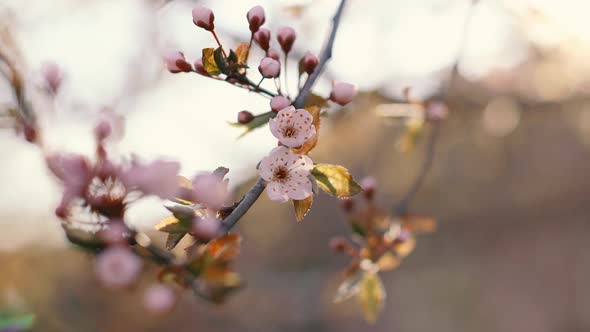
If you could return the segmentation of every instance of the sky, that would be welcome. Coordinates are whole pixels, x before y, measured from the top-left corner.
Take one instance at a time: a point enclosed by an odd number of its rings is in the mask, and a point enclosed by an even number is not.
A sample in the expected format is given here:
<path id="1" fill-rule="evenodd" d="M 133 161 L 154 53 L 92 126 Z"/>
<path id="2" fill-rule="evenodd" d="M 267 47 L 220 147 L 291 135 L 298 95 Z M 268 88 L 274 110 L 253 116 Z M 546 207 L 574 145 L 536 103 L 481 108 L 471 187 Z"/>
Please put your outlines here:
<path id="1" fill-rule="evenodd" d="M 192 25 L 191 9 L 197 2 L 176 0 L 161 7 L 158 1 L 136 0 L 0 0 L 0 13 L 11 16 L 14 37 L 20 45 L 32 91 L 39 82 L 39 67 L 46 61 L 56 61 L 65 71 L 64 87 L 54 100 L 43 99 L 39 111 L 45 127 L 45 135 L 52 149 L 89 153 L 94 145 L 91 131 L 100 110 L 109 107 L 126 118 L 125 134 L 116 147 L 116 153 L 135 154 L 146 159 L 164 156 L 181 161 L 183 174 L 189 175 L 222 165 L 230 168 L 230 179 L 237 184 L 255 174 L 254 166 L 274 145 L 270 132 L 262 129 L 242 139 L 236 139 L 241 131 L 227 125 L 243 109 L 259 114 L 268 110 L 268 100 L 225 84 L 194 75 L 168 73 L 163 67 L 162 56 L 171 50 L 182 50 L 190 61 L 199 57 L 202 48 L 215 46 L 210 34 Z M 587 0 L 481 0 L 474 8 L 468 0 L 349 0 L 334 48 L 334 56 L 328 68 L 329 77 L 356 83 L 362 91 L 377 90 L 389 97 L 400 97 L 404 87 L 411 85 L 416 96 L 425 97 L 435 92 L 460 52 L 460 73 L 468 80 L 479 81 L 495 70 L 508 70 L 523 63 L 539 50 L 558 50 L 564 58 L 585 62 L 580 50 L 590 53 L 590 34 L 585 27 L 586 17 L 590 4 Z M 0 233 L 0 249 L 24 245 L 47 233 L 57 244 L 63 242 L 57 221 L 52 212 L 59 199 L 59 187 L 47 174 L 39 151 L 15 138 L 10 132 L 1 132 L 0 151 L 9 156 L 0 166 L 3 185 L 0 189 L 0 209 L 3 215 L 20 218 L 17 229 L 38 229 L 16 240 L 6 241 L 1 237 L 14 238 L 7 232 Z M 267 0 L 216 0 L 205 2 L 216 12 L 216 24 L 226 48 L 249 37 L 245 16 L 246 10 L 259 3 L 267 10 L 267 27 L 274 31 L 282 25 L 293 26 L 299 33 L 294 47 L 301 53 L 309 51 L 318 54 L 338 0 L 297 1 Z M 166 212 L 151 201 L 132 212 L 133 222 L 148 227 Z M 317 91 L 326 96 L 329 92 L 330 81 L 319 81 Z M 300 16 L 292 15 L 297 5 L 306 5 Z M 5 218 L 0 223 L 15 223 L 11 218 Z M 288 76 L 296 77 L 294 64 Z"/>

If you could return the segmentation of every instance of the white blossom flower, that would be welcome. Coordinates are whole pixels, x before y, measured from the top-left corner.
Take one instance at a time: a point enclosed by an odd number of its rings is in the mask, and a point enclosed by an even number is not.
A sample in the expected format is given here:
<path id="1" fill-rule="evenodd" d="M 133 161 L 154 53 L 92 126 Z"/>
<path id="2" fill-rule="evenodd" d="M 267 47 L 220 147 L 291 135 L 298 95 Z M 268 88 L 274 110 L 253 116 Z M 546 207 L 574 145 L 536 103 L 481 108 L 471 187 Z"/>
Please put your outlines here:
<path id="1" fill-rule="evenodd" d="M 268 156 L 262 159 L 259 168 L 259 174 L 264 180 L 268 181 L 267 190 L 268 195 L 271 200 L 279 202 L 285 202 L 290 199 L 301 200 L 306 198 L 312 195 L 312 184 L 309 178 L 310 172 L 314 167 L 313 162 L 308 156 L 295 154 L 290 149 L 283 146 L 280 146 L 273 149 Z"/>
<path id="2" fill-rule="evenodd" d="M 278 112 L 276 117 L 270 121 L 270 130 L 275 137 L 279 139 L 280 143 L 288 147 L 298 147 L 309 141 L 316 135 L 316 130 L 313 124 L 313 117 L 309 112 L 304 109 L 295 109 L 292 105 Z"/>

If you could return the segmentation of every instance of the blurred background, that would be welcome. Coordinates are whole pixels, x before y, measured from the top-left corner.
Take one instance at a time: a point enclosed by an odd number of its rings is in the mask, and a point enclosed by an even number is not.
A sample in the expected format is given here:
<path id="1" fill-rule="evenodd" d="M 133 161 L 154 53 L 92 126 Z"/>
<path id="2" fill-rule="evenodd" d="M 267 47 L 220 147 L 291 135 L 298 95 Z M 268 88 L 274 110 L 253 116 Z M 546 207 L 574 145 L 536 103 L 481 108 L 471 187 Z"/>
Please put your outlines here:
<path id="1" fill-rule="evenodd" d="M 332 78 L 357 83 L 362 94 L 345 109 L 332 109 L 313 160 L 346 165 L 358 179 L 371 174 L 379 181 L 378 199 L 384 208 L 392 207 L 412 183 L 424 158 L 424 139 L 429 129 L 418 135 L 414 149 L 399 148 L 408 130 L 406 122 L 381 116 L 403 97 L 403 88 L 410 86 L 416 99 L 444 98 L 451 112 L 442 124 L 433 168 L 410 211 L 435 217 L 440 224 L 436 233 L 419 238 L 416 250 L 397 269 L 382 276 L 388 293 L 384 313 L 373 328 L 365 323 L 355 300 L 336 305 L 331 301 L 347 259 L 330 254 L 327 243 L 332 236 L 350 234 L 339 201 L 322 194 L 303 223 L 295 223 L 290 205 L 270 203 L 265 195 L 237 226 L 245 241 L 237 266 L 248 285 L 221 307 L 205 303 L 186 292 L 174 312 L 161 318 L 147 315 L 141 305 L 141 288 L 156 279 L 149 271 L 136 289 L 125 292 L 104 291 L 94 277 L 91 257 L 67 244 L 53 211 L 60 199 L 58 184 L 47 174 L 40 151 L 5 129 L 0 132 L 0 183 L 0 311 L 34 312 L 36 319 L 34 331 L 360 331 L 590 331 L 590 287 L 584 283 L 590 278 L 590 182 L 585 173 L 590 163 L 590 32 L 587 25 L 588 0 L 349 0 L 335 45 L 334 57 L 316 91 L 327 96 Z M 91 129 L 101 109 L 109 108 L 126 117 L 126 129 L 116 148 L 122 154 L 134 153 L 146 159 L 164 156 L 180 160 L 186 175 L 224 165 L 237 192 L 244 192 L 255 173 L 254 166 L 274 144 L 269 131 L 261 129 L 239 140 L 240 130 L 227 125 L 243 108 L 259 114 L 268 110 L 267 99 L 197 75 L 167 73 L 161 59 L 168 51 L 181 50 L 191 61 L 199 57 L 202 48 L 215 46 L 209 34 L 193 26 L 189 10 L 198 3 L 208 4 L 216 13 L 216 24 L 226 48 L 250 38 L 244 13 L 256 3 L 266 7 L 268 29 L 290 24 L 298 31 L 295 55 L 319 51 L 338 0 L 264 0 L 168 1 L 128 0 L 0 0 L 0 27 L 19 44 L 21 64 L 32 88 L 39 84 L 41 64 L 56 61 L 65 71 L 64 87 L 55 98 L 37 109 L 52 149 L 91 153 L 94 144 Z M 130 210 L 133 224 L 148 230 L 167 212 L 158 201 L 148 201 Z M 12 102 L 6 82 L 0 82 L 0 104 Z M 457 76 L 448 80 L 456 63 Z"/>

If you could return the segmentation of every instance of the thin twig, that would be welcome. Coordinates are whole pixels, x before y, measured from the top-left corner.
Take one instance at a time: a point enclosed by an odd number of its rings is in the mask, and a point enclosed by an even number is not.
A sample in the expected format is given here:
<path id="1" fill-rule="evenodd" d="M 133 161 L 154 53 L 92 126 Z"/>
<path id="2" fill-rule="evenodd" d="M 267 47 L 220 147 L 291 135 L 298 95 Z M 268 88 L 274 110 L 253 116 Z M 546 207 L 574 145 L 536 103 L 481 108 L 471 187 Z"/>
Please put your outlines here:
<path id="1" fill-rule="evenodd" d="M 293 104 L 297 108 L 302 108 L 316 81 L 328 61 L 332 55 L 332 50 L 336 34 L 338 30 L 340 20 L 347 0 L 341 0 L 337 10 L 332 20 L 333 23 L 327 40 L 320 54 L 320 60 L 318 66 L 312 75 L 307 80 Z M 258 178 L 257 182 L 249 190 L 235 209 L 223 220 L 223 228 L 226 233 L 230 230 L 253 205 L 264 190 L 265 186 L 265 182 L 262 178 Z"/>
<path id="2" fill-rule="evenodd" d="M 399 215 L 405 215 L 408 211 L 411 202 L 421 187 L 427 175 L 432 167 L 436 150 L 436 145 L 440 130 L 440 122 L 434 122 L 426 146 L 425 156 L 419 173 L 414 182 L 404 196 L 397 205 L 394 212 Z"/>
<path id="3" fill-rule="evenodd" d="M 304 106 L 306 100 L 310 93 L 312 88 L 324 69 L 326 64 L 332 56 L 332 52 L 337 30 L 338 30 L 343 11 L 347 0 L 341 0 L 336 12 L 332 20 L 332 26 L 327 40 L 320 54 L 318 68 L 309 76 L 299 94 L 293 104 L 296 108 L 300 108 Z"/>

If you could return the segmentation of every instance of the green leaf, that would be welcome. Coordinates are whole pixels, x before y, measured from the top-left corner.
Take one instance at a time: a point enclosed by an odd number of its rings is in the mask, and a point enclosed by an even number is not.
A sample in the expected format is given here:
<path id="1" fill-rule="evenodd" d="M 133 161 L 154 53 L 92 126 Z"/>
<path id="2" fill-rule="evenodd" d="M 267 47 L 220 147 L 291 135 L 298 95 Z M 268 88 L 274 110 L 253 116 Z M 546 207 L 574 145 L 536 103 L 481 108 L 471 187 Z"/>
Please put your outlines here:
<path id="1" fill-rule="evenodd" d="M 365 272 L 359 287 L 358 297 L 366 320 L 370 323 L 375 323 L 379 315 L 382 310 L 386 295 L 386 292 L 382 282 L 378 274 L 371 272 Z"/>
<path id="2" fill-rule="evenodd" d="M 361 187 L 353 178 L 349 173 L 347 169 L 338 165 L 320 164 L 315 166 L 311 173 L 317 181 L 320 188 L 326 192 L 335 196 L 342 198 L 350 197 L 362 191 Z"/>
<path id="3" fill-rule="evenodd" d="M 214 59 L 219 69 L 222 73 L 227 74 L 228 70 L 228 63 L 226 59 L 223 54 L 222 48 L 218 46 L 218 48 L 214 50 Z"/>
<path id="4" fill-rule="evenodd" d="M 169 233 L 166 240 L 166 249 L 169 250 L 173 250 L 184 237 L 188 233 Z"/>
<path id="5" fill-rule="evenodd" d="M 298 222 L 302 221 L 307 214 L 310 210 L 313 202 L 313 195 L 310 195 L 310 196 L 302 200 L 293 200 L 293 204 L 296 217 L 296 219 Z"/>
<path id="6" fill-rule="evenodd" d="M 202 60 L 204 69 L 211 75 L 214 76 L 221 74 L 221 71 L 218 66 L 215 60 L 215 55 L 214 57 L 215 50 L 212 48 L 204 48 L 202 51 Z"/>
<path id="7" fill-rule="evenodd" d="M 238 62 L 238 57 L 236 53 L 232 50 L 230 48 L 230 52 L 227 59 L 230 64 L 233 64 Z"/>
<path id="8" fill-rule="evenodd" d="M 230 123 L 232 126 L 245 128 L 245 131 L 238 137 L 240 138 L 252 131 L 267 124 L 274 114 L 274 112 L 268 112 L 255 116 L 253 120 L 246 124 L 236 123 Z"/>
<path id="9" fill-rule="evenodd" d="M 352 231 L 356 234 L 364 238 L 366 237 L 366 233 L 364 229 L 357 223 L 353 222 L 352 224 L 351 222 Z"/>
<path id="10" fill-rule="evenodd" d="M 170 216 L 163 219 L 157 224 L 154 226 L 157 230 L 168 233 L 188 233 L 192 227 L 192 223 L 190 219 L 179 219 L 174 216 Z"/>
<path id="11" fill-rule="evenodd" d="M 12 317 L 0 317 L 0 330 L 13 331 L 22 331 L 31 329 L 33 327 L 35 319 L 35 314 L 28 314 L 20 316 Z"/>
<path id="12" fill-rule="evenodd" d="M 360 289 L 360 284 L 363 279 L 364 271 L 360 269 L 358 269 L 351 275 L 346 278 L 339 286 L 333 299 L 333 303 L 339 303 L 344 301 L 358 294 Z"/>

